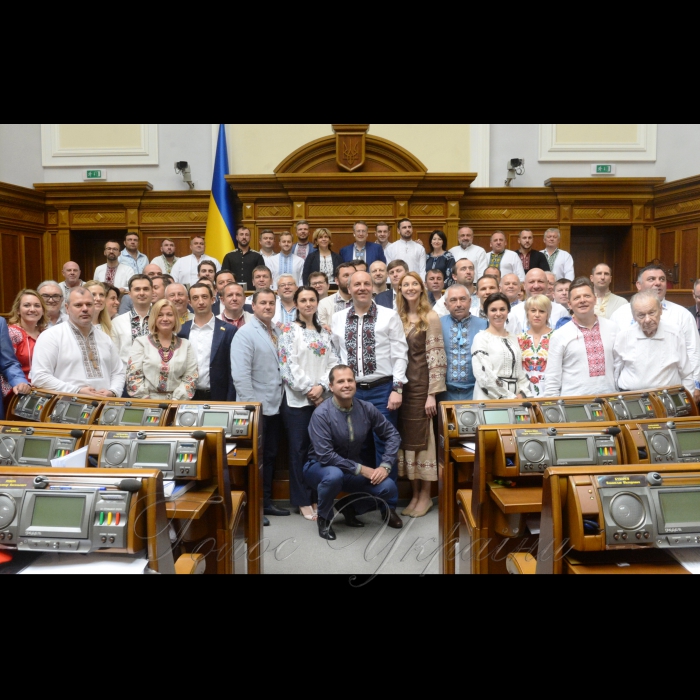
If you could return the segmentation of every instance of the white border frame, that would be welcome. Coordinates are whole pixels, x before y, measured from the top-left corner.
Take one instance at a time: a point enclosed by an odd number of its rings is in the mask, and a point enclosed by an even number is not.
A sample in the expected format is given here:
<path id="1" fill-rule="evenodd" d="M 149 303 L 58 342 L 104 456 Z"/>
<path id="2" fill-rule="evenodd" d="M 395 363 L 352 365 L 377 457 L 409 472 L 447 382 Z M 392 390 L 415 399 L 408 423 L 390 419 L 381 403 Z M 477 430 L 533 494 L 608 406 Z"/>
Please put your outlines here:
<path id="1" fill-rule="evenodd" d="M 42 153 L 42 166 L 47 167 L 79 167 L 125 165 L 158 165 L 158 124 L 141 124 L 142 148 L 71 149 L 60 147 L 59 124 L 41 124 Z"/>
<path id="2" fill-rule="evenodd" d="M 623 162 L 627 161 L 648 162 L 656 161 L 657 129 L 658 124 L 638 124 L 638 141 L 634 143 L 608 143 L 602 144 L 590 143 L 586 144 L 580 143 L 556 143 L 556 124 L 539 124 L 539 162 Z"/>

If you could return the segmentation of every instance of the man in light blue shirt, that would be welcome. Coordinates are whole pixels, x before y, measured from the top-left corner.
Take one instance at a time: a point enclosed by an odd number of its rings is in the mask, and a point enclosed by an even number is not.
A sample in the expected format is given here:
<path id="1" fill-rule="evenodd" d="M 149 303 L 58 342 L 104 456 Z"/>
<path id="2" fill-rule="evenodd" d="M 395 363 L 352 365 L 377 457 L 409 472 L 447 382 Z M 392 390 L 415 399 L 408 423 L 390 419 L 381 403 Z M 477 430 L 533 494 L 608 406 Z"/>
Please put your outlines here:
<path id="1" fill-rule="evenodd" d="M 119 263 L 127 265 L 133 269 L 135 274 L 142 274 L 146 265 L 149 265 L 149 258 L 138 250 L 139 244 L 139 235 L 135 233 L 127 233 L 124 243 L 125 247 L 122 251 L 118 259 Z"/>

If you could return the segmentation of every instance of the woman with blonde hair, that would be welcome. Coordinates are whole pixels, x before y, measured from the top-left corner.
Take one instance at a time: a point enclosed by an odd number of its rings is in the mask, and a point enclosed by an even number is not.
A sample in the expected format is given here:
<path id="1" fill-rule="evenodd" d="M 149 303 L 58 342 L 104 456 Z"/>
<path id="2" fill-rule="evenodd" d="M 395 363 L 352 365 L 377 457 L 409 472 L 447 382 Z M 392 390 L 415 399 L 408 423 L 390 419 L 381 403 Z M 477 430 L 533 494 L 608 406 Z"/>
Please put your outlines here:
<path id="1" fill-rule="evenodd" d="M 554 331 L 547 325 L 552 309 L 552 303 L 546 295 L 535 295 L 525 300 L 524 305 L 527 322 L 525 331 L 517 337 L 522 354 L 523 368 L 529 382 L 533 397 L 541 397 L 547 363 L 550 338 Z"/>
<path id="2" fill-rule="evenodd" d="M 437 481 L 437 458 L 433 425 L 433 419 L 437 412 L 436 394 L 445 391 L 445 379 L 447 362 L 440 319 L 431 308 L 427 295 L 427 291 L 419 274 L 415 272 L 409 272 L 401 279 L 396 297 L 397 309 L 403 325 L 408 347 L 407 384 L 403 387 L 402 404 L 399 410 L 398 427 L 402 442 L 398 455 L 398 472 L 400 476 L 406 475 L 413 483 L 413 495 L 408 507 L 401 513 L 415 518 L 424 516 L 432 507 L 431 482 Z"/>
<path id="3" fill-rule="evenodd" d="M 342 261 L 340 255 L 332 251 L 332 235 L 329 229 L 325 228 L 320 228 L 315 231 L 312 239 L 316 250 L 309 255 L 305 261 L 302 277 L 304 286 L 309 286 L 309 277 L 312 272 L 324 272 L 327 276 L 329 284 L 335 284 L 334 273 L 335 269 Z"/>
<path id="4" fill-rule="evenodd" d="M 194 395 L 198 373 L 196 357 L 189 341 L 176 336 L 181 327 L 177 309 L 170 300 L 164 299 L 155 303 L 150 311 L 148 324 L 151 335 L 135 337 L 127 367 L 126 386 L 129 396 L 136 398 L 191 400 Z"/>
<path id="5" fill-rule="evenodd" d="M 110 314 L 106 304 L 107 296 L 107 289 L 104 283 L 96 280 L 90 280 L 82 285 L 92 293 L 94 301 L 93 318 L 93 325 L 98 327 L 108 335 L 111 335 L 111 331 L 112 327 Z"/>

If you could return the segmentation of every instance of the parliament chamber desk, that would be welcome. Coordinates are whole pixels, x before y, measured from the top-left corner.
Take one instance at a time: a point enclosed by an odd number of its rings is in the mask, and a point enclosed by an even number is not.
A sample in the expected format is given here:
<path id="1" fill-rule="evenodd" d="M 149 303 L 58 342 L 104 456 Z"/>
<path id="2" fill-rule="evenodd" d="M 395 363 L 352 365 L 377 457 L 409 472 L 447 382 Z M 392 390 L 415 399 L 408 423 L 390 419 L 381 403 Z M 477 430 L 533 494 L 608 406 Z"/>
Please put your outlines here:
<path id="1" fill-rule="evenodd" d="M 38 390 L 33 390 L 29 396 L 11 398 L 7 412 L 7 420 L 71 423 L 78 418 L 81 426 L 99 426 L 131 429 L 174 426 L 187 426 L 193 430 L 218 425 L 225 426 L 228 447 L 234 442 L 237 449 L 227 452 L 228 479 L 233 495 L 238 491 L 244 492 L 246 502 L 244 526 L 247 552 L 244 563 L 247 573 L 263 574 L 263 558 L 260 551 L 260 543 L 263 537 L 262 461 L 257 457 L 262 454 L 261 403 L 171 401 L 161 402 L 141 399 L 107 398 L 100 400 L 85 396 Z"/>
<path id="2" fill-rule="evenodd" d="M 502 469 L 494 476 L 480 476 L 481 468 L 487 469 L 488 458 L 476 443 L 476 434 L 481 426 L 495 427 L 494 423 L 520 430 L 545 426 L 559 431 L 567 426 L 575 431 L 578 424 L 589 425 L 596 430 L 623 425 L 621 418 L 671 417 L 681 414 L 675 421 L 684 422 L 697 415 L 697 407 L 681 387 L 669 387 L 646 392 L 627 392 L 596 397 L 592 396 L 500 401 L 443 402 L 439 408 L 438 455 L 440 572 L 451 574 L 456 572 L 457 564 L 476 573 L 482 568 L 478 562 L 464 561 L 470 554 L 460 544 L 471 526 L 482 540 L 481 547 L 493 547 L 486 544 L 490 528 L 483 529 L 482 511 L 491 518 L 491 527 L 510 536 L 522 535 L 526 514 L 539 514 L 541 500 L 541 485 L 527 483 L 541 481 L 541 470 L 520 475 L 513 469 Z M 632 451 L 630 435 L 624 434 L 622 438 L 615 437 L 617 456 L 624 461 L 637 457 L 637 450 Z M 464 505 L 474 500 L 474 513 Z M 471 448 L 464 447 L 464 442 L 471 443 Z M 474 493 L 475 478 L 478 488 Z"/>
<path id="3" fill-rule="evenodd" d="M 658 464 L 651 468 L 641 464 L 589 467 L 549 467 L 544 474 L 541 526 L 536 553 L 514 552 L 507 556 L 508 573 L 629 575 L 634 574 L 687 574 L 691 572 L 673 555 L 695 562 L 693 567 L 697 572 L 700 547 L 700 465 L 694 464 Z"/>
<path id="4" fill-rule="evenodd" d="M 66 573 L 203 573 L 205 557 L 197 553 L 181 554 L 175 562 L 168 531 L 161 470 L 136 469 L 122 470 L 82 468 L 38 468 L 10 466 L 0 469 L 0 573 L 53 573 L 59 570 Z"/>
<path id="5" fill-rule="evenodd" d="M 203 427 L 194 431 L 190 428 L 174 427 L 126 428 L 122 430 L 109 427 L 26 422 L 0 422 L 0 461 L 5 465 L 52 470 L 51 461 L 59 458 L 69 461 L 72 453 L 84 446 L 87 452 L 77 459 L 84 465 L 111 469 L 115 473 L 141 468 L 158 468 L 164 476 L 185 492 L 180 495 L 174 494 L 164 499 L 165 511 L 176 533 L 176 548 L 183 553 L 200 553 L 204 555 L 205 573 L 246 573 L 245 536 L 243 527 L 247 496 L 243 491 L 231 491 L 224 433 L 222 428 Z"/>

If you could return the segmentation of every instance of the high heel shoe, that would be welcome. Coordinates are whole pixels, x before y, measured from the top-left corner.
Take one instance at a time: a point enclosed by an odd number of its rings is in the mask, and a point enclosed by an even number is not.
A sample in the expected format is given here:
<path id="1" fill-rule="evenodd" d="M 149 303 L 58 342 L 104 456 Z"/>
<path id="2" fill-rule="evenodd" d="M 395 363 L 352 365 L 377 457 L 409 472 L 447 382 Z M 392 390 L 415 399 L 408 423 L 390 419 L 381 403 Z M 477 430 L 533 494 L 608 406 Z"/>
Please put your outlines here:
<path id="1" fill-rule="evenodd" d="M 304 506 L 306 507 L 301 507 L 299 508 L 299 512 L 306 520 L 313 521 L 317 520 L 317 513 L 312 510 L 314 509 L 310 506 Z M 304 512 L 303 508 L 311 508 L 312 512 L 308 515 Z"/>
<path id="2" fill-rule="evenodd" d="M 427 508 L 422 511 L 413 511 L 413 512 L 410 517 L 415 518 L 423 517 L 424 516 L 433 508 L 433 505 L 432 500 L 427 507 Z"/>

